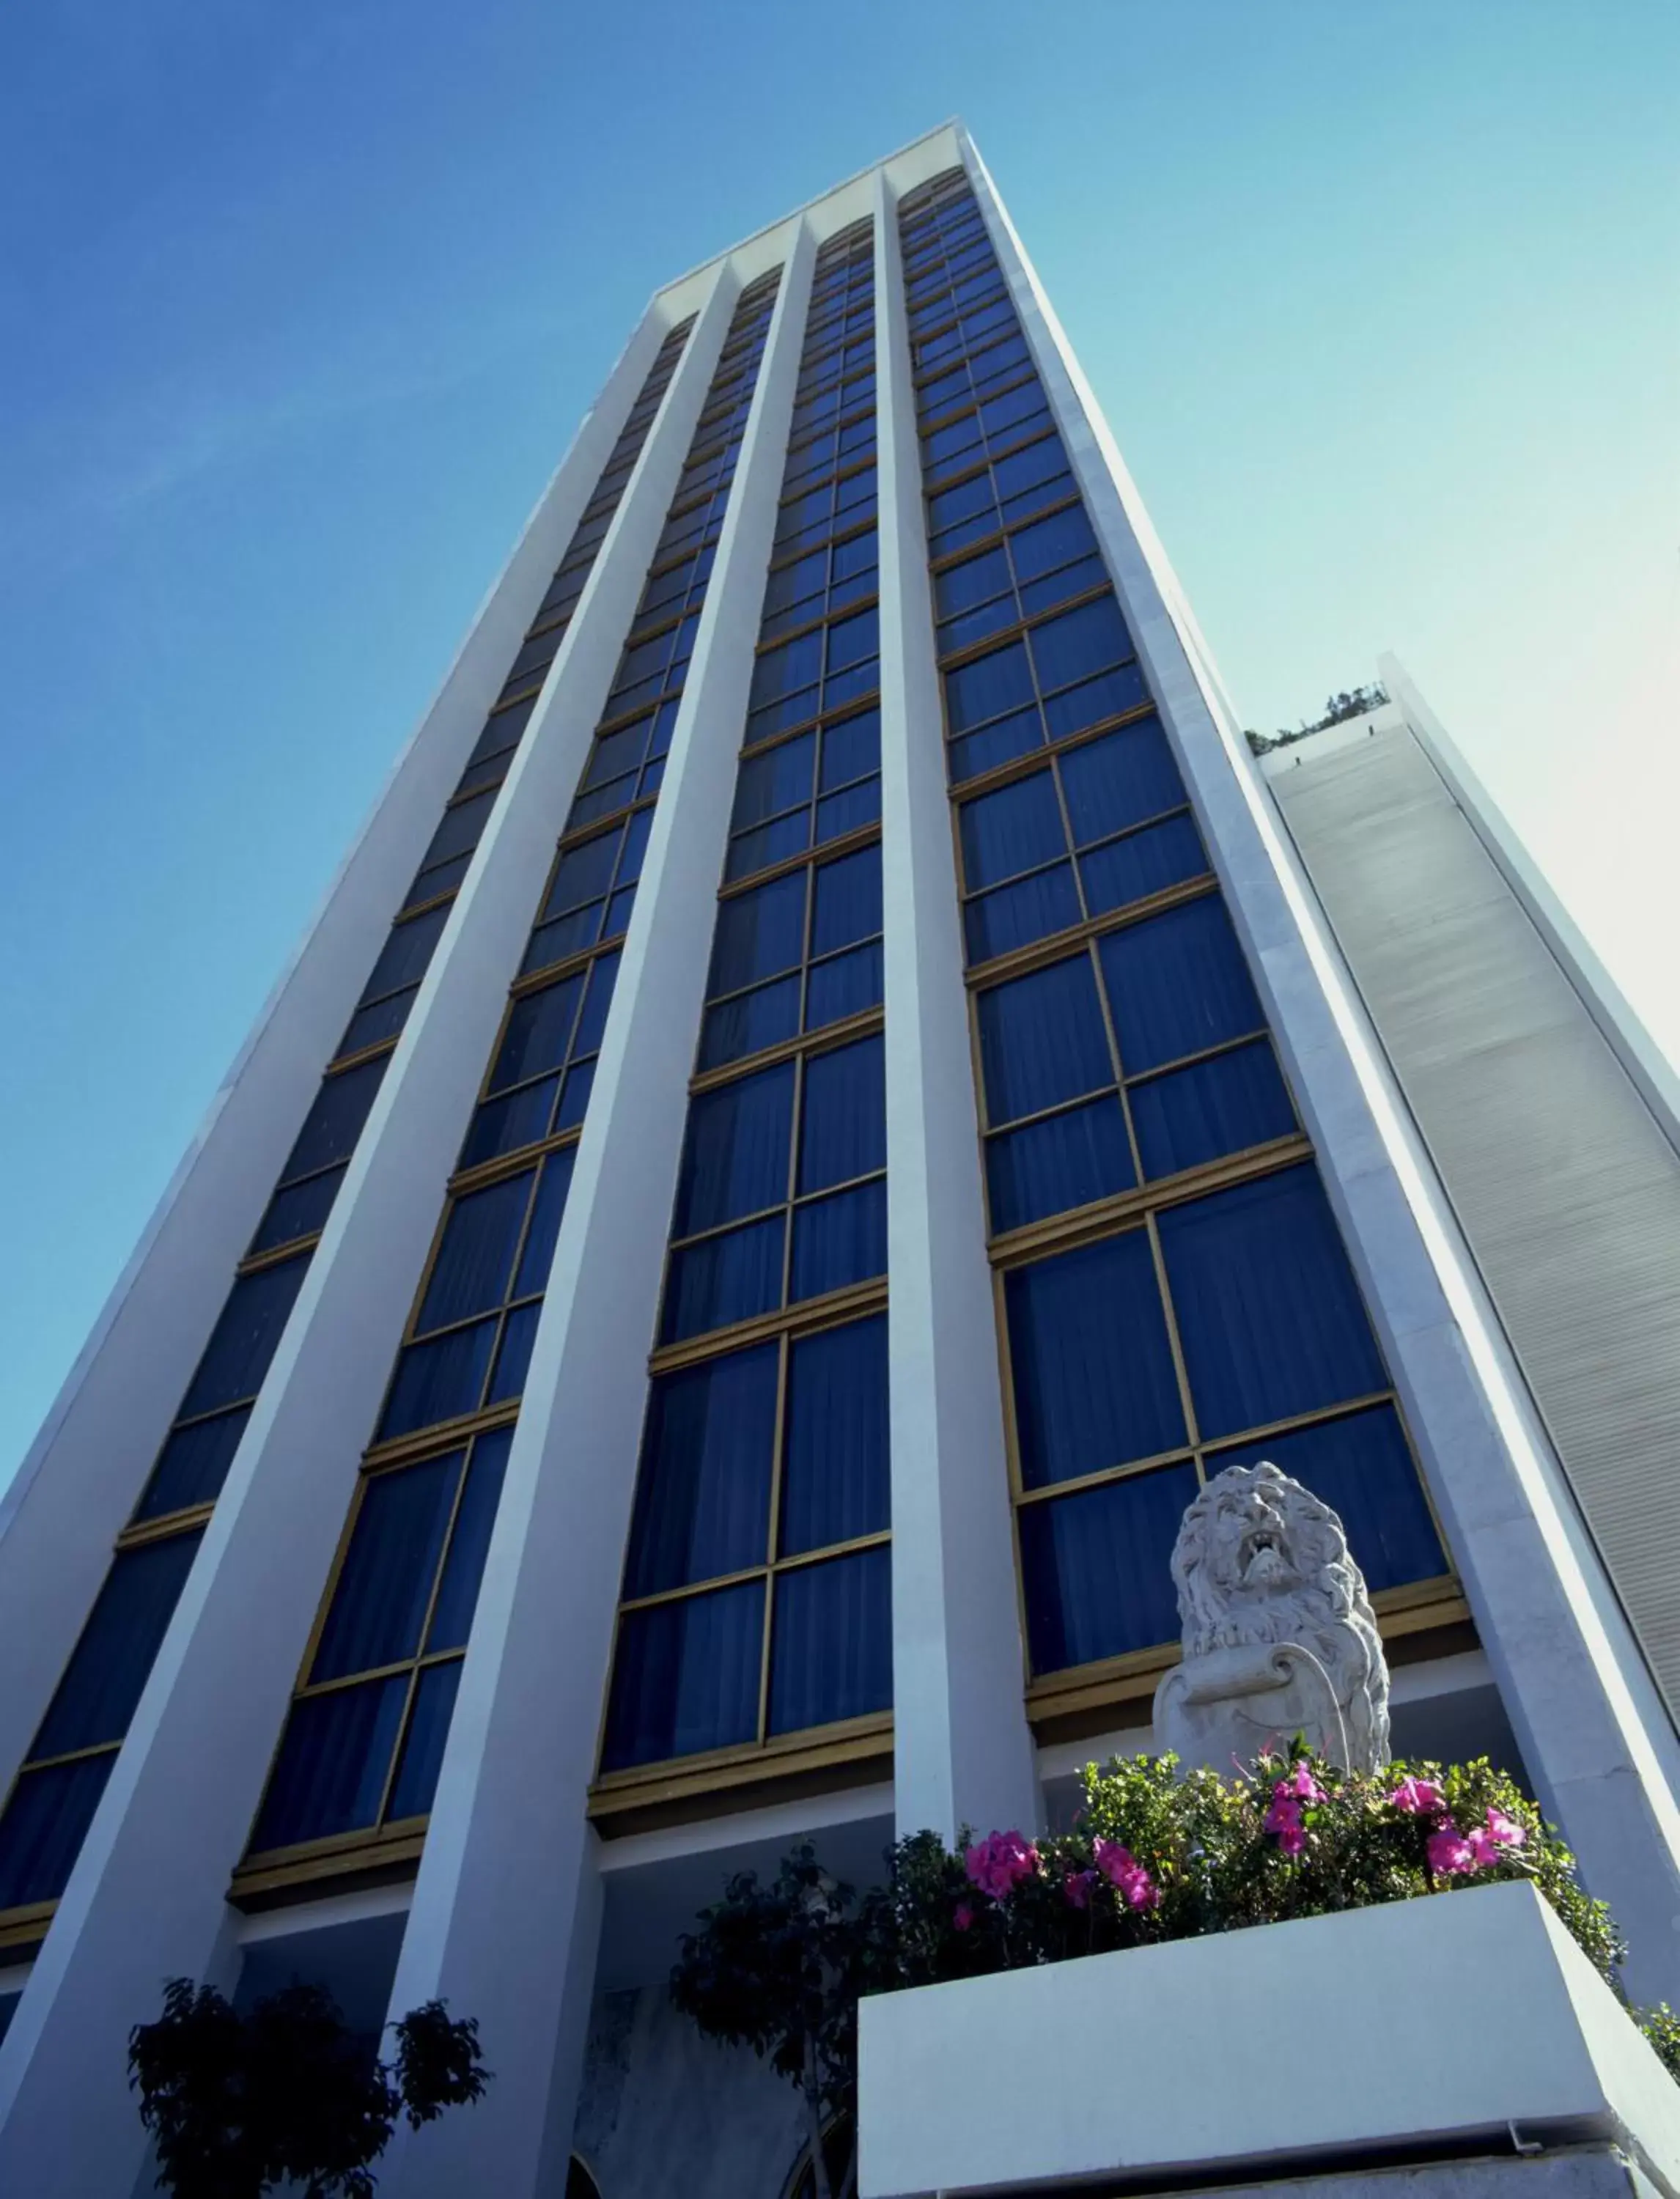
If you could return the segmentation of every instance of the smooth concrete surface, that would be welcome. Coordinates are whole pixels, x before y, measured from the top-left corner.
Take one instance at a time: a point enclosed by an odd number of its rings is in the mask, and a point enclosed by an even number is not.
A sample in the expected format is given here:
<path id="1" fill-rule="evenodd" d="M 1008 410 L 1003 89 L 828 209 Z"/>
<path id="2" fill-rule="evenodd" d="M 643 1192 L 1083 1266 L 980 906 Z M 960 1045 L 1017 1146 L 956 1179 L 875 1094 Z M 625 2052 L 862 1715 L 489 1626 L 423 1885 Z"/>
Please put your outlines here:
<path id="1" fill-rule="evenodd" d="M 1173 1943 L 866 1999 L 860 2019 L 860 2199 L 1036 2190 L 1123 2170 L 1129 2179 L 1263 2173 L 1265 2167 L 1423 2144 L 1478 2149 L 1516 2132 L 1525 2143 L 1599 2141 L 1622 2145 L 1665 2190 L 1680 2184 L 1680 2090 L 1531 1885 L 1515 1881 L 1380 1907 Z"/>
<path id="2" fill-rule="evenodd" d="M 1023 1696 L 1027 1665 L 1021 1633 L 993 1284 L 986 1245 L 978 1126 L 925 539 L 921 473 L 895 203 L 884 180 L 877 205 L 876 258 L 882 647 L 883 844 L 886 1016 L 895 1729 L 898 1827 L 905 1835 L 928 1828 L 953 1841 L 963 1825 L 1033 1826 L 1041 1810 Z"/>

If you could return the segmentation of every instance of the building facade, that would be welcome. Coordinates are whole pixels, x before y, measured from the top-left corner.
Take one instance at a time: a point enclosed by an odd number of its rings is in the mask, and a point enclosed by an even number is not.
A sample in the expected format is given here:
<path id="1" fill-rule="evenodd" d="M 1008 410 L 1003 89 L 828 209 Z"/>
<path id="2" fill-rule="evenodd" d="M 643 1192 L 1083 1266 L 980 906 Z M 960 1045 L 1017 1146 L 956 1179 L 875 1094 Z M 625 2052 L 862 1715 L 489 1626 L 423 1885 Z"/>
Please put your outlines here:
<path id="1" fill-rule="evenodd" d="M 971 142 L 948 125 L 655 295 L 143 1237 L 10 1495 L 0 1553 L 1 1707 L 0 2189 L 121 2196 L 149 2181 L 124 2064 L 127 2033 L 179 1974 L 243 1992 L 318 1976 L 365 2028 L 435 1995 L 478 2018 L 496 2081 L 483 2105 L 397 2144 L 381 2174 L 395 2196 L 785 2193 L 799 2174 L 796 2103 L 761 2070 L 704 2049 L 662 1999 L 675 1936 L 727 1875 L 808 1836 L 850 1877 L 868 1876 L 893 1831 L 1046 1823 L 1088 1757 L 1147 1745 L 1150 1694 L 1177 1648 L 1167 1555 L 1186 1502 L 1223 1465 L 1271 1457 L 1336 1507 L 1373 1589 L 1393 1670 L 1397 1747 L 1501 1755 L 1526 1778 L 1632 1936 L 1636 1990 L 1680 1998 L 1680 1834 L 1667 1459 L 1679 1434 L 1680 1179 L 1671 1090 L 1403 686 L 1383 725 L 1252 760 L 1106 428 Z M 1424 978 L 1396 936 L 1420 897 L 1394 835 L 1435 830 L 1438 878 L 1467 877 L 1452 959 Z M 1527 955 L 1531 1002 L 1514 1034 L 1555 1053 L 1494 1086 L 1485 1019 L 1440 1020 L 1476 955 L 1484 991 L 1515 992 L 1502 955 Z M 1528 1106 L 1521 1145 L 1472 1134 L 1488 1094 L 1545 1092 L 1588 1045 L 1598 1136 L 1578 1179 L 1566 1105 Z M 1590 1262 L 1596 1323 L 1568 1319 L 1575 1262 Z M 1525 1177 L 1550 1160 L 1552 1204 L 1525 1206 Z"/>

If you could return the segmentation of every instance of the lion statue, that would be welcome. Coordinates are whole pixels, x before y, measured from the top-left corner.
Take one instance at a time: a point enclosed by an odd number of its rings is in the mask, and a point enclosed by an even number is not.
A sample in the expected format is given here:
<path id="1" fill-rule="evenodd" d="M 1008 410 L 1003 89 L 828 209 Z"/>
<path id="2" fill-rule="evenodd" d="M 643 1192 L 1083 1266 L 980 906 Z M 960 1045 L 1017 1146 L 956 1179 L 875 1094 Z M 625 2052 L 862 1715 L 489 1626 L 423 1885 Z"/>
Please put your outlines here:
<path id="1" fill-rule="evenodd" d="M 1175 1753 L 1186 1768 L 1205 1764 L 1227 1774 L 1266 1747 L 1302 1733 L 1327 1759 L 1350 1770 L 1378 1770 L 1389 1760 L 1388 1674 L 1367 1587 L 1337 1514 L 1300 1483 L 1263 1462 L 1226 1468 L 1204 1488 L 1185 1512 L 1170 1561 L 1183 1630 L 1183 1659 L 1158 1684 L 1152 1709 L 1156 1746 Z"/>

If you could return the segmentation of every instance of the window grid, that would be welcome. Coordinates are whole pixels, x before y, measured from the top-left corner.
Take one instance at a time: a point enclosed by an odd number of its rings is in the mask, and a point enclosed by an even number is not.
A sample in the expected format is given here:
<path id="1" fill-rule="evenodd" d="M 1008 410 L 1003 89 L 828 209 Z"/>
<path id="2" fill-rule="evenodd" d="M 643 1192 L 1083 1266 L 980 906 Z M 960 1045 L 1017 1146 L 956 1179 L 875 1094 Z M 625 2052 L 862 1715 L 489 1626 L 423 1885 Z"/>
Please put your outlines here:
<path id="1" fill-rule="evenodd" d="M 965 715 L 947 737 L 954 835 L 969 948 L 973 1065 L 988 1186 L 988 1222 L 1004 1382 L 1011 1496 L 1022 1530 L 1035 1515 L 1047 1526 L 1055 1515 L 1043 1508 L 1096 1490 L 1190 1467 L 1197 1487 L 1233 1456 L 1303 1430 L 1333 1426 L 1361 1413 L 1388 1412 L 1401 1430 L 1412 1476 L 1414 1502 L 1430 1515 L 1392 1388 L 1375 1358 L 1376 1382 L 1309 1410 L 1207 1436 L 1199 1418 L 1162 1238 L 1162 1217 L 1232 1186 L 1245 1187 L 1311 1165 L 1258 1004 L 1204 1044 L 1128 1066 L 1102 962 L 1103 942 L 1186 904 L 1220 904 L 1198 837 L 1186 866 L 1171 882 L 1116 904 L 1088 890 L 1083 859 L 1175 821 L 1180 833 L 1195 834 L 1187 801 L 1175 767 L 1138 773 L 1138 785 L 1159 793 L 1154 807 L 1139 793 L 1140 814 L 1081 844 L 1065 774 L 1070 767 L 1095 771 L 1086 790 L 1100 818 L 1103 745 L 1122 739 L 1144 744 L 1158 724 L 1129 644 L 1115 665 L 1134 664 L 1135 691 L 1093 722 L 1059 727 L 1045 707 L 1089 675 L 1047 686 L 1030 637 L 1110 594 L 1100 555 L 1084 568 L 1089 584 L 1058 603 L 1030 598 L 1017 545 L 1061 514 L 1083 510 L 1070 472 L 1057 477 L 1058 498 L 1030 511 L 1011 510 L 994 469 L 1005 445 L 993 446 L 983 409 L 1002 396 L 1005 435 L 1018 420 L 1034 432 L 1010 452 L 1060 442 L 1040 423 L 1036 382 L 977 209 L 963 171 L 955 170 L 901 202 L 901 229 L 930 521 L 930 562 L 937 608 L 942 690 L 948 697 L 950 675 L 1018 644 L 1030 693 L 989 715 Z M 1164 1332 L 1182 1439 L 1030 1486 L 1025 1475 L 1017 1346 L 1011 1320 L 1011 1278 L 1052 1272 L 1061 1256 L 1142 1241 Z M 1106 1067 L 1100 1076 L 1095 1059 L 1080 1065 L 1073 1081 L 1091 1081 L 1092 1090 L 1013 1108 L 1011 1094 L 989 1092 L 983 1023 L 989 997 L 1001 998 L 1013 985 L 1076 963 L 1087 969 L 1099 1012 Z M 1149 1175 L 1135 1109 L 1140 1095 L 1187 1070 L 1263 1047 L 1285 1111 L 1271 1117 L 1275 1135 L 1177 1170 Z M 994 1163 L 1008 1139 L 1106 1104 L 1118 1105 L 1129 1181 L 1072 1204 L 1042 1211 L 1001 1228 Z M 975 936 L 971 912 L 988 893 L 1046 875 L 1062 865 L 1074 885 L 1068 921 L 1000 945 Z M 1123 1693 L 1126 1674 L 1168 1662 L 1171 1643 L 1089 1662 L 1063 1660 L 1035 1671 L 1030 1700 L 1075 1683 L 1086 1689 L 1111 1677 Z M 998 825 L 988 837 L 979 804 L 1045 776 L 1054 796 L 1053 814 L 1033 796 L 1038 814 L 993 812 Z M 1032 733 L 989 754 L 960 744 L 1016 713 Z M 1024 1642 L 1033 1639 L 1026 1554 L 1018 1534 L 1018 1579 Z M 1388 1601 L 1438 1592 L 1438 1578 L 1395 1588 Z M 1072 557 L 1041 569 L 1070 585 L 1081 573 Z M 970 467 L 957 465 L 967 435 L 979 439 Z M 1055 1628 L 1080 1624 L 1059 1606 Z M 1091 532 L 1063 521 L 1070 542 Z M 1052 814 L 1062 846 L 1050 855 Z M 977 489 L 965 498 L 963 485 L 985 483 L 989 503 Z M 1012 1097 L 1018 1103 L 1032 1090 L 1024 1079 Z M 1036 832 L 1046 852 L 1041 861 L 1031 843 Z M 1001 355 L 981 372 L 988 353 Z M 999 1043 L 1011 1035 L 1000 1021 Z"/>
<path id="2" fill-rule="evenodd" d="M 634 790 L 617 815 L 593 814 L 562 837 L 539 906 L 524 969 L 515 982 L 364 1462 L 357 1506 L 365 1503 L 368 1479 L 397 1467 L 414 1470 L 464 1445 L 475 1460 L 483 1444 L 510 1430 L 516 1420 L 618 960 L 618 948 L 650 828 L 657 779 L 686 667 L 686 650 L 662 660 L 660 700 L 639 696 L 632 709 L 603 717 L 579 786 L 582 793 L 605 738 L 645 715 L 650 748 L 664 728 L 658 756 L 634 765 Z M 720 528 L 780 278 L 779 267 L 741 293 L 691 446 L 690 461 L 718 441 L 720 470 L 691 508 Z M 541 1022 L 544 996 L 560 996 L 574 985 L 577 992 L 558 1047 L 540 1074 L 514 1075 L 509 1053 L 522 1018 Z M 387 1837 L 394 1784 L 403 1780 L 403 1739 L 392 1741 L 376 1817 L 338 1831 L 286 1840 L 284 1848 L 304 1856 Z M 332 1685 L 312 1680 L 312 1642 L 278 1746 L 269 1786 L 280 1778 L 315 1700 L 347 1686 L 378 1684 L 376 1670 L 336 1674 Z M 538 1138 L 505 1146 L 521 1128 L 504 1100 L 534 1093 L 551 1073 L 556 1086 Z M 672 636 L 697 621 L 709 568 L 685 578 L 682 615 L 659 630 Z M 416 1653 L 401 1713 L 400 1739 L 411 1730 L 428 1659 Z M 522 1198 L 516 1223 L 491 1262 L 484 1234 Z M 615 691 L 646 642 L 634 629 L 624 643 Z M 579 908 L 596 912 L 594 925 L 564 940 L 554 934 Z M 267 1870 L 272 1858 L 253 1845 L 241 1872 Z M 400 1831 L 418 1836 L 425 1811 L 405 1811 Z M 318 1618 L 315 1642 L 334 1612 L 330 1589 Z M 276 1848 L 260 1812 L 251 1837 Z M 573 899 L 571 880 L 587 880 L 600 890 Z M 453 1288 L 468 1292 L 466 1310 L 448 1309 Z M 353 1518 L 341 1546 L 341 1564 L 355 1531 Z"/>
<path id="3" fill-rule="evenodd" d="M 604 1706 L 598 1759 L 603 1764 L 602 1783 L 627 1782 L 679 1768 L 686 1773 L 779 1749 L 796 1748 L 818 1734 L 828 1738 L 863 1727 L 882 1728 L 890 1720 L 887 1710 L 822 1726 L 772 1732 L 771 1687 L 779 1593 L 785 1580 L 832 1561 L 890 1546 L 890 1527 L 874 1529 L 790 1553 L 783 1549 L 790 1373 L 793 1355 L 802 1343 L 884 1317 L 885 1280 L 855 1303 L 786 1322 L 764 1341 L 778 1353 L 768 1502 L 763 1560 L 667 1589 L 621 1597 L 615 1624 L 611 1670 L 616 1677 L 626 1623 L 643 1613 L 674 1607 L 760 1582 L 765 1586 L 760 1623 L 755 1729 L 750 1737 L 720 1747 L 615 1766 L 609 1760 L 614 1689 Z M 674 1372 L 731 1355 L 712 1349 L 700 1360 L 676 1361 L 659 1372 Z M 752 1349 L 737 1343 L 736 1352 Z"/>

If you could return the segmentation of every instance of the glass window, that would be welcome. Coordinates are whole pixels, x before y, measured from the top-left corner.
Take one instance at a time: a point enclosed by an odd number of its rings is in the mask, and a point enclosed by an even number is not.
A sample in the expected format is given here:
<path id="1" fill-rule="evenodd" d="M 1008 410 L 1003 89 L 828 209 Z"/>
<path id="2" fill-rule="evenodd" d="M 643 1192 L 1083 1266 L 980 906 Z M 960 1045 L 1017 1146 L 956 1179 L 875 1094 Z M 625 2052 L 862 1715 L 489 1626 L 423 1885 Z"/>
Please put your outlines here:
<path id="1" fill-rule="evenodd" d="M 1022 1507 L 1018 1516 L 1030 1654 L 1035 1673 L 1041 1674 L 1170 1642 L 1180 1630 L 1169 1561 L 1183 1514 L 1198 1490 L 1195 1469 L 1188 1462 L 1115 1480 L 1065 1497 Z"/>
<path id="2" fill-rule="evenodd" d="M 1262 1028 L 1264 1018 L 1223 902 L 1216 895 L 1205 895 L 1138 924 L 1104 935 L 1098 948 L 1123 1064 L 1134 1074 Z"/>
<path id="3" fill-rule="evenodd" d="M 202 1538 L 201 1528 L 118 1551 L 30 1751 L 32 1759 L 49 1758 L 122 1740 Z"/>
<path id="4" fill-rule="evenodd" d="M 181 1406 L 180 1418 L 191 1419 L 254 1396 L 260 1387 L 308 1268 L 310 1256 L 306 1253 L 236 1278 Z"/>

